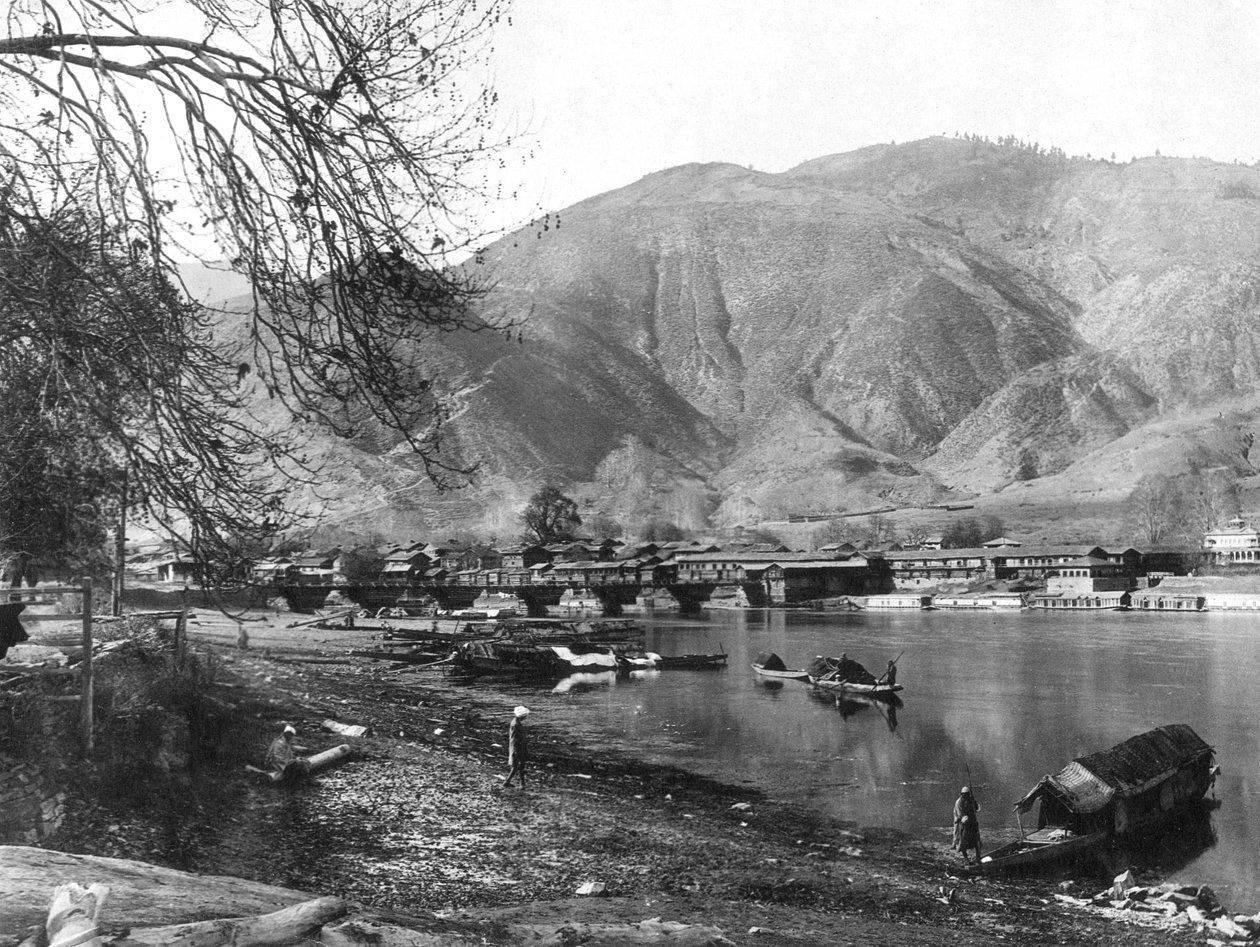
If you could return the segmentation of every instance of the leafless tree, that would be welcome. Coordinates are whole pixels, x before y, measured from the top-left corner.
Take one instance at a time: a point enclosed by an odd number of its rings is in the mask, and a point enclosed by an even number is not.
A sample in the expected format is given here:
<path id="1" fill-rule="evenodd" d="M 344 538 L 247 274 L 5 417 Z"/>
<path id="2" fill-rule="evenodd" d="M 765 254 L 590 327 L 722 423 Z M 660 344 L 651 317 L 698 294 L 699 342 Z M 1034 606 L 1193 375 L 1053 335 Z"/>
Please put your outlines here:
<path id="1" fill-rule="evenodd" d="M 0 43 L 0 215 L 28 222 L 49 217 L 88 192 L 93 216 L 113 228 L 132 254 L 147 256 L 154 270 L 173 276 L 187 260 L 219 261 L 247 278 L 253 291 L 243 326 L 220 321 L 202 344 L 238 343 L 235 371 L 256 373 L 270 396 L 300 418 L 318 421 L 343 436 L 371 427 L 398 433 L 439 485 L 460 480 L 468 469 L 441 459 L 437 445 L 445 404 L 420 356 L 419 344 L 436 332 L 486 328 L 466 307 L 479 288 L 452 260 L 476 250 L 482 237 L 466 215 L 486 194 L 477 164 L 498 144 L 489 122 L 495 95 L 478 77 L 477 65 L 503 12 L 500 0 L 193 0 L 157 5 L 138 0 L 13 0 Z"/>

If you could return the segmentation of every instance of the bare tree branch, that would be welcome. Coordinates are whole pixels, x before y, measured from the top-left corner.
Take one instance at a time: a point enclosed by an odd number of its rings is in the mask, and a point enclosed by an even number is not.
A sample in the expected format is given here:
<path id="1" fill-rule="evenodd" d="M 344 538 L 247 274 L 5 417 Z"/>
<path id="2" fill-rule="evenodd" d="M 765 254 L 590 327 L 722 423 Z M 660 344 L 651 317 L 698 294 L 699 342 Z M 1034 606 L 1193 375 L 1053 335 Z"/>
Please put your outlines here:
<path id="1" fill-rule="evenodd" d="M 393 432 L 416 453 L 438 485 L 456 485 L 470 472 L 465 462 L 442 458 L 439 438 L 448 405 L 422 358 L 424 343 L 440 331 L 508 329 L 478 321 L 468 306 L 484 288 L 469 276 L 475 267 L 449 265 L 476 250 L 484 238 L 465 213 L 486 197 L 480 167 L 497 142 L 490 117 L 495 98 L 476 73 L 491 30 L 503 15 L 501 0 L 243 0 L 239 3 L 196 0 L 150 8 L 134 0 L 70 0 L 57 4 L 18 0 L 10 5 L 0 46 L 0 212 L 47 218 L 90 183 L 95 218 L 118 225 L 120 237 L 158 269 L 173 274 L 191 257 L 222 261 L 249 279 L 254 294 L 238 336 L 249 344 L 248 361 L 271 395 L 292 413 L 349 437 L 368 427 Z"/>

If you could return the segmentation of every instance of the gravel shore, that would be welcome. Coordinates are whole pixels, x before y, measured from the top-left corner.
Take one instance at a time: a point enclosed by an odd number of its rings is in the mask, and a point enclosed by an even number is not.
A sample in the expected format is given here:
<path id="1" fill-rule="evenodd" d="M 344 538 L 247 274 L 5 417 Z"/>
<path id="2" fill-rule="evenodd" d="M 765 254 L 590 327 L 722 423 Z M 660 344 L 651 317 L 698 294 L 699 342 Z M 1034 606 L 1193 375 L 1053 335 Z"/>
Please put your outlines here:
<path id="1" fill-rule="evenodd" d="M 345 898 L 383 910 L 422 913 L 483 925 L 490 941 L 509 924 L 635 923 L 650 918 L 716 927 L 734 943 L 923 944 L 1096 943 L 1140 946 L 1204 941 L 1193 926 L 1068 903 L 1063 892 L 1094 894 L 1099 881 L 997 880 L 966 877 L 954 852 L 887 828 L 848 824 L 794 808 L 753 789 L 719 784 L 680 770 L 647 765 L 625 751 L 584 744 L 581 735 L 532 716 L 533 781 L 527 789 L 503 789 L 508 701 L 491 687 L 456 686 L 433 671 L 417 672 L 345 656 L 370 642 L 370 632 L 287 628 L 294 615 L 250 616 L 248 651 L 237 647 L 239 625 L 207 612 L 194 617 L 191 641 L 216 668 L 215 696 L 256 722 L 259 762 L 269 734 L 291 721 L 311 753 L 350 741 L 355 759 L 297 790 L 283 790 L 235 765 L 204 775 L 222 790 L 211 798 L 192 794 L 178 830 L 141 812 L 117 810 L 108 800 L 82 800 L 59 845 L 68 851 L 135 858 L 211 874 L 229 875 Z M 328 719 L 370 727 L 368 736 L 348 739 L 322 728 Z"/>

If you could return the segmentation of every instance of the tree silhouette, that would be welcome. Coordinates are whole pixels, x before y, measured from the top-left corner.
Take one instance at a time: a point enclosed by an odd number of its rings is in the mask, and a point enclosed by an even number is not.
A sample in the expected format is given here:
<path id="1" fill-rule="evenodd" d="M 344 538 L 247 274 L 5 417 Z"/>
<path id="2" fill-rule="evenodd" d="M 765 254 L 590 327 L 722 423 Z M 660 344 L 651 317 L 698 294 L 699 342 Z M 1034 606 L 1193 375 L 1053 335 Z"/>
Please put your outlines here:
<path id="1" fill-rule="evenodd" d="M 0 48 L 0 339 L 4 391 L 24 413 L 4 420 L 24 452 L 0 473 L 19 500 L 44 484 L 78 482 L 63 493 L 76 509 L 107 517 L 126 491 L 199 552 L 285 522 L 273 475 L 309 476 L 311 462 L 301 454 L 302 432 L 317 424 L 343 437 L 381 433 L 406 445 L 438 487 L 463 483 L 472 468 L 439 453 L 448 398 L 423 356 L 427 340 L 450 330 L 507 329 L 478 320 L 468 306 L 480 291 L 471 266 L 452 266 L 483 239 L 464 211 L 490 195 L 478 169 L 496 145 L 489 120 L 496 95 L 471 73 L 502 13 L 500 0 L 187 0 L 159 5 L 130 0 L 13 0 Z M 190 306 L 178 291 L 181 268 L 198 259 L 246 276 L 251 295 L 232 313 Z M 248 385 L 267 403 L 267 422 L 249 410 Z M 67 451 L 91 444 L 74 464 Z"/>
<path id="2" fill-rule="evenodd" d="M 531 496 L 520 518 L 525 528 L 527 541 L 536 541 L 545 544 L 570 539 L 583 521 L 577 511 L 577 504 L 553 485 L 547 484 Z"/>
<path id="3" fill-rule="evenodd" d="M 240 360 L 294 416 L 318 421 L 342 436 L 381 426 L 404 440 L 438 484 L 459 482 L 468 469 L 443 462 L 437 451 L 445 404 L 425 368 L 418 345 L 439 331 L 487 328 L 466 310 L 478 289 L 467 268 L 450 267 L 453 256 L 475 250 L 483 236 L 466 220 L 465 207 L 487 195 L 477 169 L 492 143 L 493 90 L 465 82 L 501 12 L 499 0 L 240 0 L 189 0 L 159 5 L 130 0 L 14 0 L 0 49 L 0 216 L 27 221 L 49 218 L 87 192 L 95 216 L 134 254 L 174 279 L 190 259 L 217 261 L 248 278 L 251 290 L 243 325 L 234 330 L 246 349 Z"/>

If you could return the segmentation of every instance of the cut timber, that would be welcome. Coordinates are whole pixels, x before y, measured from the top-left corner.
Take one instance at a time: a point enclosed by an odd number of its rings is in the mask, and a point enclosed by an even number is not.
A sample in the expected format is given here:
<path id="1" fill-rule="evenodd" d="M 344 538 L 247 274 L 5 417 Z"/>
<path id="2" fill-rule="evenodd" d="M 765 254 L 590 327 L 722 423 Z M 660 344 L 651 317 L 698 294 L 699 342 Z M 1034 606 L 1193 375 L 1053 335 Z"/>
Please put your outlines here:
<path id="1" fill-rule="evenodd" d="M 266 915 L 229 918 L 161 927 L 139 929 L 133 928 L 124 940 L 117 942 L 118 946 L 136 944 L 159 945 L 166 947 L 258 947 L 296 943 L 317 932 L 328 922 L 344 916 L 348 910 L 347 903 L 336 897 L 327 897 L 301 903 Z"/>
<path id="2" fill-rule="evenodd" d="M 368 727 L 360 725 L 353 725 L 341 723 L 335 720 L 327 719 L 322 722 L 323 728 L 337 734 L 349 737 L 362 737 L 368 734 Z"/>
<path id="3" fill-rule="evenodd" d="M 309 758 L 311 773 L 329 768 L 345 760 L 352 755 L 353 751 L 351 746 L 347 744 L 343 744 L 314 755 Z"/>
<path id="4" fill-rule="evenodd" d="M 0 917 L 7 932 L 46 924 L 50 892 L 70 879 L 99 882 L 111 889 L 103 920 L 112 929 L 196 921 L 213 915 L 228 916 L 263 914 L 314 898 L 312 894 L 238 878 L 185 872 L 131 860 L 72 854 L 25 846 L 0 846 Z"/>

